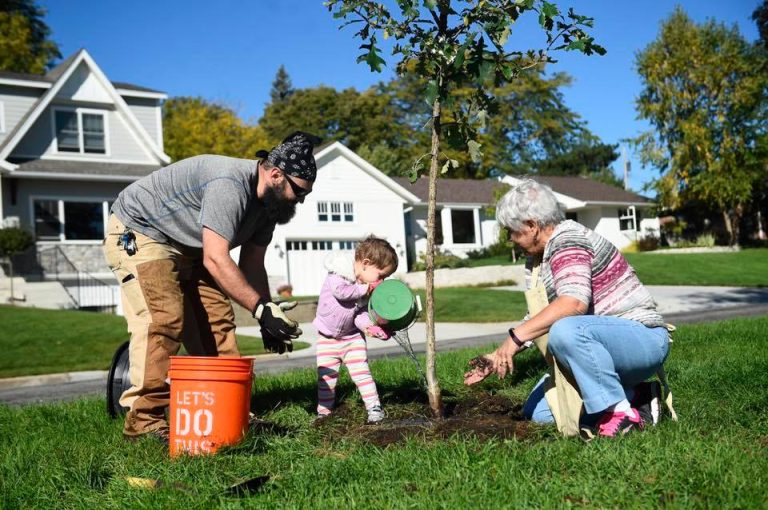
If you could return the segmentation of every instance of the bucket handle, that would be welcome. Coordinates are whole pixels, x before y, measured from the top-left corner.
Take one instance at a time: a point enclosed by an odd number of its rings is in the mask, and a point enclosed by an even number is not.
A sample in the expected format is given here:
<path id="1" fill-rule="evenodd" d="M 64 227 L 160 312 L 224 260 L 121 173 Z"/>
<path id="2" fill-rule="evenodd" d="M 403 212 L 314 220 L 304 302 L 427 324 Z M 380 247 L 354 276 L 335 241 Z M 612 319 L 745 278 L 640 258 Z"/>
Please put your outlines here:
<path id="1" fill-rule="evenodd" d="M 415 298 L 417 307 L 417 315 L 420 315 L 423 310 L 421 302 L 420 295 L 416 294 Z"/>

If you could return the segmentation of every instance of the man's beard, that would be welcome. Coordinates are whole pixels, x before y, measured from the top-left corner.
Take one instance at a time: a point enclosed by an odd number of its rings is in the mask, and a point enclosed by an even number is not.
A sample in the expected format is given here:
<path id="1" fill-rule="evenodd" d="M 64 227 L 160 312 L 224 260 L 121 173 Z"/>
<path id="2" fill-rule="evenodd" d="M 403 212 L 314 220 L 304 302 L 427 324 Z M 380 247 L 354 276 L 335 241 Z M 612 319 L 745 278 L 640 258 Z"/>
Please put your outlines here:
<path id="1" fill-rule="evenodd" d="M 286 199 L 285 195 L 278 193 L 276 189 L 272 187 L 267 187 L 263 199 L 267 216 L 278 224 L 286 224 L 295 216 L 297 203 Z"/>

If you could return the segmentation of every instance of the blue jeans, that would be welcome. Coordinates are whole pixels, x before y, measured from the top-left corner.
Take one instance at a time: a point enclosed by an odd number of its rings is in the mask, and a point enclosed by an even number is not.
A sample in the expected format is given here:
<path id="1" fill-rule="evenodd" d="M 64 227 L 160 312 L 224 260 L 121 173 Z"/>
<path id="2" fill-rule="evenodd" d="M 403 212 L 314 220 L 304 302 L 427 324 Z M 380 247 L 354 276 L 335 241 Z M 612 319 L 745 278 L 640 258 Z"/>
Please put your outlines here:
<path id="1" fill-rule="evenodd" d="M 587 416 L 586 422 L 592 421 L 588 415 L 596 415 L 624 399 L 631 399 L 632 387 L 655 374 L 665 361 L 669 351 L 669 341 L 667 329 L 663 327 L 649 328 L 636 321 L 608 316 L 583 315 L 564 318 L 556 322 L 550 329 L 548 347 L 553 356 L 572 373 L 580 391 Z M 524 417 L 540 423 L 552 423 L 554 419 L 544 396 L 544 384 L 548 375 L 544 375 L 529 396 L 523 408 Z"/>

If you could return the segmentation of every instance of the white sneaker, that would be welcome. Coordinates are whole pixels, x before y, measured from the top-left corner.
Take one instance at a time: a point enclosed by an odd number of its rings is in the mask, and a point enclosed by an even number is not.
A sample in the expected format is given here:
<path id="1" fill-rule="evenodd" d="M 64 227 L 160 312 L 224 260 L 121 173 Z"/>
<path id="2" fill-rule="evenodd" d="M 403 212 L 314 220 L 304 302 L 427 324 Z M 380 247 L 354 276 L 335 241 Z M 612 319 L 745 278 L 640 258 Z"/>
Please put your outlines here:
<path id="1" fill-rule="evenodd" d="M 368 413 L 367 423 L 372 424 L 378 423 L 382 421 L 386 416 L 386 414 L 379 404 L 371 408 Z"/>

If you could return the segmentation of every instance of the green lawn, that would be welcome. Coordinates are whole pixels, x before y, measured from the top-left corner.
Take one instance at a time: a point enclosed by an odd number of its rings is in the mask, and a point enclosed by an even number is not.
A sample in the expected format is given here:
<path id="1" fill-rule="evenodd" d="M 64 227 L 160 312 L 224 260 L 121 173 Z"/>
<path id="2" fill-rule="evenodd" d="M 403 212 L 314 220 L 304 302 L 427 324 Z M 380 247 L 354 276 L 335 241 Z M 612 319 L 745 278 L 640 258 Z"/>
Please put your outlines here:
<path id="1" fill-rule="evenodd" d="M 635 269 L 642 282 L 647 285 L 692 285 L 761 287 L 768 286 L 768 248 L 746 249 L 732 253 L 688 254 L 674 254 L 640 253 L 626 254 L 626 258 Z"/>
<path id="2" fill-rule="evenodd" d="M 765 332 L 768 327 L 768 316 L 699 325 L 683 325 L 676 334 L 667 369 L 675 393 L 679 422 L 664 421 L 657 427 L 614 440 L 599 440 L 589 444 L 559 437 L 552 427 L 531 427 L 523 438 L 483 439 L 459 431 L 447 439 L 417 436 L 380 448 L 364 439 L 372 428 L 364 426 L 362 404 L 345 372 L 339 390 L 351 412 L 326 427 L 310 427 L 315 401 L 315 373 L 309 369 L 255 380 L 254 411 L 277 426 L 273 431 L 249 435 L 241 445 L 211 457 L 168 459 L 163 448 L 152 440 L 130 445 L 121 439 L 121 423 L 106 417 L 103 399 L 92 398 L 66 404 L 0 408 L 0 508 L 310 508 L 341 507 L 372 508 L 660 508 L 766 508 L 768 504 L 768 391 L 768 359 L 765 355 Z M 460 384 L 466 360 L 483 350 L 474 349 L 440 354 L 437 367 L 447 403 L 468 397 L 505 396 L 520 404 L 543 369 L 534 349 L 521 356 L 512 380 L 491 380 L 469 390 Z M 416 376 L 408 358 L 374 361 L 371 366 L 391 419 L 407 417 L 417 405 L 413 401 Z M 260 492 L 241 499 L 223 495 L 223 488 L 236 481 L 262 475 L 272 477 Z M 165 489 L 144 489 L 128 486 L 126 477 L 161 479 L 168 483 Z M 359 424 L 358 433 L 342 435 L 342 419 Z"/>
<path id="3" fill-rule="evenodd" d="M 115 351 L 128 337 L 124 318 L 119 316 L 77 311 L 40 309 L 6 306 L 0 306 L 0 322 L 3 332 L 0 338 L 0 378 L 29 375 L 84 370 L 104 370 L 108 369 Z M 261 354 L 265 352 L 260 338 L 238 335 L 238 342 L 243 355 Z M 296 349 L 305 348 L 310 344 L 297 342 Z"/>

